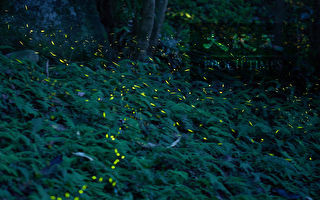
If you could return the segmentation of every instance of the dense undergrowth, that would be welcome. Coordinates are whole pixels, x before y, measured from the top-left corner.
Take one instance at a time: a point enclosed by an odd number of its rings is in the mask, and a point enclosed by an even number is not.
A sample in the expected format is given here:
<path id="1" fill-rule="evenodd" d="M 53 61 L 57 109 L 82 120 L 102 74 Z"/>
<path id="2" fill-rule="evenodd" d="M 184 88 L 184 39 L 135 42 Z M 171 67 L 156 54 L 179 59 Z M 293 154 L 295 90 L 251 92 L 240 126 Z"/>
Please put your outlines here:
<path id="1" fill-rule="evenodd" d="M 187 82 L 182 70 L 180 78 L 154 64 L 134 63 L 128 60 L 117 63 L 112 67 L 99 67 L 98 63 L 59 65 L 49 66 L 50 76 L 46 77 L 44 67 L 18 60 L 11 60 L 0 54 L 0 120 L 0 149 L 0 199 L 209 199 L 318 199 L 320 195 L 320 165 L 319 96 L 306 93 L 298 98 L 289 86 L 283 86 L 277 80 L 246 82 L 239 77 L 231 77 L 227 79 L 213 79 L 210 83 L 202 81 Z"/>

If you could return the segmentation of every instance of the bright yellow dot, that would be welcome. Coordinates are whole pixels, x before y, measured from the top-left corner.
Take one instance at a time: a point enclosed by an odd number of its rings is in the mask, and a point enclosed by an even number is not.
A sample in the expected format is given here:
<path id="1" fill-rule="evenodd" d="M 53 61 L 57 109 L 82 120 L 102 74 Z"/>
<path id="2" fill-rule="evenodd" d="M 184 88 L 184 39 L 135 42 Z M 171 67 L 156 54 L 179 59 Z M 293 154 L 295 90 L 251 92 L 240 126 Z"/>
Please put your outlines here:
<path id="1" fill-rule="evenodd" d="M 115 166 L 111 166 L 112 169 L 115 169 Z"/>
<path id="2" fill-rule="evenodd" d="M 114 62 L 111 62 L 117 66 L 121 66 L 120 65 Z"/>
<path id="3" fill-rule="evenodd" d="M 113 180 L 112 178 L 109 178 L 109 179 L 110 184 Z"/>
<path id="4" fill-rule="evenodd" d="M 220 123 L 224 122 L 222 121 L 224 120 L 219 120 Z"/>
<path id="5" fill-rule="evenodd" d="M 96 180 L 96 176 L 92 176 L 92 179 L 95 180 Z"/>
<path id="6" fill-rule="evenodd" d="M 62 200 L 62 198 L 61 197 L 57 197 L 57 200 Z"/>
<path id="7" fill-rule="evenodd" d="M 106 118 L 106 114 L 107 113 L 103 112 L 103 117 Z"/>
<path id="8" fill-rule="evenodd" d="M 108 134 L 106 134 L 106 138 L 110 137 L 108 135 Z"/>
<path id="9" fill-rule="evenodd" d="M 83 190 L 79 190 L 79 194 L 82 194 L 83 192 Z"/>
<path id="10" fill-rule="evenodd" d="M 52 56 L 56 56 L 54 53 L 50 52 L 50 53 Z"/>
<path id="11" fill-rule="evenodd" d="M 68 198 L 70 197 L 70 194 L 69 193 L 65 193 L 65 197 Z"/>
<path id="12" fill-rule="evenodd" d="M 116 186 L 116 182 L 113 182 L 112 185 L 114 188 Z"/>
<path id="13" fill-rule="evenodd" d="M 75 197 L 74 200 L 79 200 L 79 197 Z"/>
<path id="14" fill-rule="evenodd" d="M 99 182 L 102 182 L 103 180 L 103 178 L 101 176 L 99 179 Z"/>
<path id="15" fill-rule="evenodd" d="M 312 160 L 311 156 L 310 158 L 309 156 L 309 160 Z"/>
<path id="16" fill-rule="evenodd" d="M 205 137 L 202 139 L 207 140 L 207 138 Z"/>
<path id="17" fill-rule="evenodd" d="M 54 196 L 50 196 L 50 198 L 51 200 L 55 200 L 57 198 Z"/>
<path id="18" fill-rule="evenodd" d="M 124 159 L 125 157 L 126 156 L 121 156 L 121 159 Z"/>
<path id="19" fill-rule="evenodd" d="M 86 190 L 87 186 L 88 185 L 83 185 L 82 188 L 82 190 Z"/>
<path id="20" fill-rule="evenodd" d="M 190 129 L 187 130 L 192 133 L 193 131 Z"/>
<path id="21" fill-rule="evenodd" d="M 120 153 L 115 154 L 118 156 L 120 156 Z"/>

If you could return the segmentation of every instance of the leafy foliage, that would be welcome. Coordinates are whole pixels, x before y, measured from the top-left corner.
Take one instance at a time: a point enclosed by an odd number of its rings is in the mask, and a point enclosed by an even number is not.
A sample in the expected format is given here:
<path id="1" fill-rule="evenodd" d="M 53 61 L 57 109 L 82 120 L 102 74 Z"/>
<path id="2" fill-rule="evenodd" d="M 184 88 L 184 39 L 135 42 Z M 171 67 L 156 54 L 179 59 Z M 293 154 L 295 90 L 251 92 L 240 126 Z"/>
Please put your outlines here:
<path id="1" fill-rule="evenodd" d="M 316 169 L 319 164 L 319 122 L 318 109 L 319 96 L 308 94 L 298 97 L 290 93 L 290 88 L 282 86 L 277 80 L 252 83 L 241 77 L 231 78 L 225 83 L 217 77 L 213 81 L 188 83 L 154 63 L 136 63 L 126 59 L 108 66 L 102 58 L 85 64 L 68 63 L 50 66 L 50 77 L 47 77 L 43 68 L 36 64 L 25 61 L 11 60 L 1 54 L 0 118 L 1 144 L 1 199 L 53 199 L 70 197 L 84 199 L 96 198 L 101 199 L 274 199 L 296 199 L 309 196 L 317 198 L 320 185 L 316 183 L 318 177 Z"/>
<path id="2" fill-rule="evenodd" d="M 316 199 L 320 196 L 319 171 L 320 136 L 319 131 L 319 79 L 314 77 L 304 85 L 297 84 L 288 76 L 280 80 L 258 69 L 251 68 L 245 71 L 238 70 L 225 72 L 218 67 L 221 60 L 231 60 L 226 56 L 245 55 L 244 60 L 252 56 L 266 55 L 271 52 L 259 49 L 261 40 L 269 47 L 276 39 L 264 31 L 276 25 L 272 11 L 274 3 L 270 1 L 248 1 L 238 0 L 222 1 L 212 0 L 186 1 L 172 0 L 169 5 L 160 48 L 146 63 L 127 59 L 135 47 L 134 28 L 131 23 L 140 19 L 141 1 L 120 0 L 115 3 L 113 17 L 117 19 L 109 35 L 109 41 L 104 44 L 52 30 L 33 30 L 38 40 L 33 40 L 28 26 L 22 19 L 23 29 L 10 23 L 2 24 L 0 28 L 4 36 L 0 46 L 0 149 L 0 199 L 208 199 Z M 301 69 L 307 68 L 306 62 L 311 49 L 310 44 L 312 35 L 304 31 L 312 26 L 305 19 L 314 19 L 310 3 L 306 1 L 284 1 L 287 9 L 295 15 L 284 16 L 289 23 L 283 55 L 295 57 L 299 48 L 303 49 L 300 64 L 294 65 Z M 40 53 L 41 62 L 37 63 L 7 57 L 3 54 L 22 47 L 30 47 Z M 264 22 L 268 22 L 261 32 L 251 31 L 240 24 L 256 23 L 264 26 Z M 120 54 L 115 60 L 105 53 L 110 46 Z M 203 34 L 197 27 L 204 24 L 223 25 L 205 29 Z M 219 53 L 218 58 L 214 60 L 206 59 Z M 236 25 L 226 30 L 229 21 Z M 212 66 L 197 63 L 196 58 Z M 192 48 L 200 50 L 192 55 Z M 287 62 L 286 69 L 294 66 Z M 300 71 L 292 69 L 289 74 Z"/>

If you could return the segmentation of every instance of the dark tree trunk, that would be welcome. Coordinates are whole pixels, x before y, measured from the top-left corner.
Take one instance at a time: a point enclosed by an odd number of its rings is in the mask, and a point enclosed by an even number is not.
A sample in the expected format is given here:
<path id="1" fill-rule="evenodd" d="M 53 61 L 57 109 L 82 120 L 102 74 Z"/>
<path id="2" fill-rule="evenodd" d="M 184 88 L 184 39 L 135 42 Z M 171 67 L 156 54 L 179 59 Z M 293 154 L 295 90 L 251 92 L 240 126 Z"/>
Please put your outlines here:
<path id="1" fill-rule="evenodd" d="M 101 23 L 102 23 L 105 29 L 107 36 L 107 40 L 106 55 L 110 58 L 112 59 L 115 58 L 116 54 L 113 48 L 112 43 L 113 43 L 112 38 L 112 33 L 114 28 L 116 24 L 115 13 L 116 0 L 96 0 L 96 6 L 99 13 Z"/>
<path id="2" fill-rule="evenodd" d="M 150 41 L 150 46 L 151 48 L 155 48 L 158 44 L 159 36 L 161 29 L 163 23 L 165 18 L 165 13 L 167 9 L 168 1 L 169 0 L 156 0 L 155 15 L 154 25 L 153 28 Z"/>
<path id="3" fill-rule="evenodd" d="M 273 10 L 274 11 L 275 23 L 275 29 L 274 36 L 275 36 L 274 40 L 275 44 L 282 46 L 283 38 L 283 27 L 286 14 L 286 11 L 285 4 L 284 0 L 276 0 L 275 3 Z"/>
<path id="4" fill-rule="evenodd" d="M 138 41 L 137 48 L 137 57 L 139 60 L 143 60 L 146 58 L 147 54 L 147 50 L 149 46 L 151 36 L 154 24 L 155 12 L 155 1 L 157 0 L 144 0 L 143 3 L 143 8 L 142 12 L 141 21 L 139 24 L 137 36 L 137 43 Z"/>
<path id="5" fill-rule="evenodd" d="M 135 29 L 134 31 L 136 36 L 137 46 L 136 44 L 135 57 L 139 60 L 145 60 L 148 54 L 148 50 L 152 50 L 151 47 L 157 45 L 162 25 L 165 18 L 165 13 L 167 8 L 168 0 L 142 0 L 143 5 L 140 20 L 135 22 Z M 112 46 L 117 40 L 113 40 L 114 36 L 112 32 L 113 32 L 117 25 L 117 21 L 116 16 L 118 16 L 116 9 L 117 5 L 117 0 L 96 0 L 98 11 L 99 11 L 102 24 L 104 25 L 108 34 L 108 39 Z M 135 19 L 138 19 L 137 15 Z"/>
<path id="6" fill-rule="evenodd" d="M 312 58 L 317 75 L 320 75 L 320 61 L 319 63 L 320 55 L 320 1 L 318 0 L 314 0 L 314 7 L 313 5 L 314 13 L 314 20 L 312 26 L 312 42 L 313 48 L 312 46 L 313 51 L 313 55 Z"/>
<path id="7" fill-rule="evenodd" d="M 115 24 L 114 14 L 115 4 L 116 3 L 115 0 L 97 0 L 96 2 L 97 4 L 97 8 L 99 12 L 101 21 L 104 26 L 109 34 L 113 28 Z"/>

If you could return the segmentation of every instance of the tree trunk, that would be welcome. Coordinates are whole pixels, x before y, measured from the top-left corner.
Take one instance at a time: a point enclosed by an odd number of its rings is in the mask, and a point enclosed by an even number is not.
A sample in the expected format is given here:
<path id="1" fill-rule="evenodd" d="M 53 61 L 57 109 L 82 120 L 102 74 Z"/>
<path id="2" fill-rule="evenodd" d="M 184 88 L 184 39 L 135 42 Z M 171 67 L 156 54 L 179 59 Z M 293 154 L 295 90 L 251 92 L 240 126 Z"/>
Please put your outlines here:
<path id="1" fill-rule="evenodd" d="M 167 9 L 168 1 L 169 0 L 156 0 L 155 15 L 154 25 L 153 28 L 150 41 L 150 47 L 153 49 L 157 46 L 160 32 L 161 30 L 161 28 L 165 18 L 165 13 Z"/>
<path id="2" fill-rule="evenodd" d="M 147 54 L 147 50 L 149 46 L 150 39 L 152 32 L 154 24 L 155 12 L 155 1 L 157 0 L 144 0 L 143 4 L 142 17 L 141 21 L 138 28 L 137 39 L 138 44 L 137 45 L 138 60 L 143 60 L 146 58 Z"/>
<path id="3" fill-rule="evenodd" d="M 99 10 L 100 18 L 102 23 L 105 27 L 109 34 L 114 26 L 115 21 L 114 17 L 115 1 L 116 0 L 98 0 L 96 1 L 98 12 Z"/>
<path id="4" fill-rule="evenodd" d="M 314 0 L 314 4 L 313 8 L 315 13 L 314 18 L 314 20 L 312 26 L 312 36 L 313 54 L 312 59 L 315 66 L 315 71 L 317 75 L 320 75 L 320 65 L 319 61 L 320 55 L 320 15 L 319 11 L 320 7 L 320 3 L 319 0 Z"/>
<path id="5" fill-rule="evenodd" d="M 113 33 L 112 33 L 116 23 L 115 14 L 114 9 L 115 11 L 116 1 L 117 0 L 96 0 L 96 5 L 100 18 L 101 23 L 102 23 L 106 32 L 107 38 L 106 37 L 107 42 L 106 53 L 107 57 L 112 59 L 115 58 L 116 54 L 113 48 L 112 43 L 113 45 L 113 41 L 112 39 Z"/>
<path id="6" fill-rule="evenodd" d="M 275 36 L 274 40 L 275 44 L 282 46 L 283 38 L 283 26 L 285 18 L 286 13 L 285 2 L 282 0 L 276 0 L 274 9 L 275 25 L 275 31 L 274 36 Z"/>

